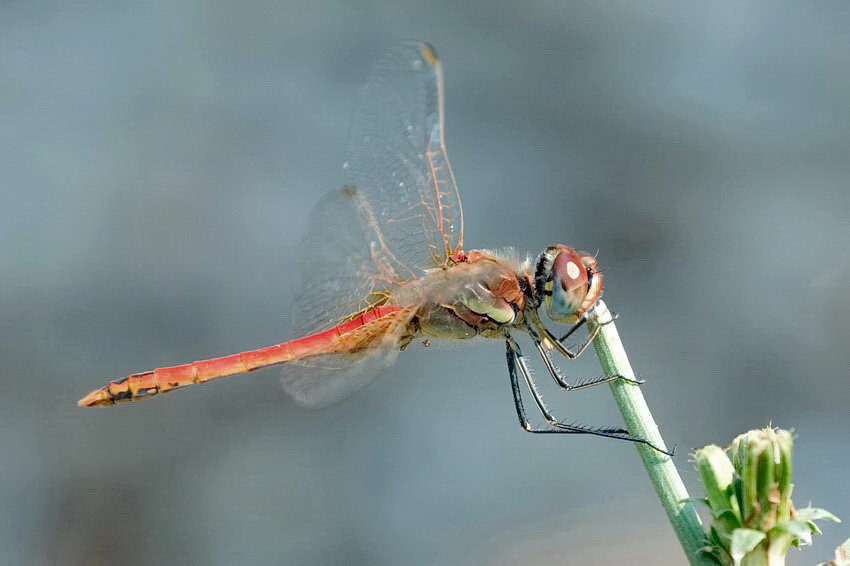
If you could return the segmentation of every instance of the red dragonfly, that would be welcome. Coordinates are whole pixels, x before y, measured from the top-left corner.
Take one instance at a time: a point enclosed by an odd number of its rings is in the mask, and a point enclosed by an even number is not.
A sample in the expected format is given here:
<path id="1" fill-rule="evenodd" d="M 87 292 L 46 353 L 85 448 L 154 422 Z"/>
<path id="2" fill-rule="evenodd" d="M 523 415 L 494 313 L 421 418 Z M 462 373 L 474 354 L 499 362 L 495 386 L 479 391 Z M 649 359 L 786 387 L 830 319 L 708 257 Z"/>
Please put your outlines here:
<path id="1" fill-rule="evenodd" d="M 573 390 L 625 378 L 616 374 L 570 385 L 552 361 L 553 350 L 571 360 L 579 356 L 596 336 L 593 331 L 575 352 L 566 347 L 564 341 L 591 318 L 602 293 L 603 279 L 592 256 L 559 244 L 548 247 L 534 260 L 521 260 L 513 250 L 463 252 L 463 221 L 460 199 L 445 147 L 442 67 L 433 46 L 423 43 L 401 43 L 378 62 L 362 93 L 353 123 L 345 170 L 347 185 L 326 195 L 312 214 L 309 230 L 301 244 L 304 291 L 295 302 L 296 331 L 303 337 L 266 348 L 129 375 L 92 392 L 79 401 L 80 406 L 108 405 L 144 399 L 191 385 L 274 365 L 283 365 L 283 387 L 301 406 L 324 407 L 351 395 L 388 367 L 412 340 L 437 338 L 466 339 L 478 336 L 504 341 L 516 412 L 524 430 L 540 433 L 583 433 L 650 444 L 620 428 L 598 428 L 566 423 L 555 418 L 542 400 L 513 332 L 528 333 L 550 374 L 563 389 Z M 520 381 L 524 382 L 546 424 L 537 428 L 529 422 L 522 399 Z M 549 319 L 572 327 L 559 339 L 543 322 L 539 313 L 543 306 Z"/>

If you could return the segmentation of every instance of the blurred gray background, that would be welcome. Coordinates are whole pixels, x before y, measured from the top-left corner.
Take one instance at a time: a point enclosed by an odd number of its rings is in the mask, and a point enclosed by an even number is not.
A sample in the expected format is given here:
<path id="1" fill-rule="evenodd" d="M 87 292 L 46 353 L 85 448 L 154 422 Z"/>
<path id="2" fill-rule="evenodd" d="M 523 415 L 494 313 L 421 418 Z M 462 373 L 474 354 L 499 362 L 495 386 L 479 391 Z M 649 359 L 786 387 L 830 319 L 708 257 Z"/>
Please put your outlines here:
<path id="1" fill-rule="evenodd" d="M 606 297 L 652 408 L 693 496 L 700 493 L 688 451 L 770 423 L 797 431 L 795 498 L 850 519 L 848 435 L 850 391 L 850 194 L 850 47 L 847 2 L 359 2 L 157 2 L 4 2 L 0 7 L 0 432 L 0 561 L 9 564 L 320 564 L 343 565 L 683 564 L 683 557 L 630 444 L 593 438 L 527 435 L 517 424 L 500 343 L 412 346 L 384 378 L 341 405 L 317 413 L 298 408 L 283 394 L 274 368 L 139 404 L 100 410 L 76 408 L 79 396 L 127 373 L 265 346 L 289 339 L 298 241 L 310 209 L 322 193 L 341 184 L 348 123 L 372 63 L 398 39 L 432 41 L 445 63 L 448 146 L 464 202 L 467 248 L 512 246 L 531 254 L 556 241 L 598 253 L 606 278 Z M 619 423 L 607 388 L 567 394 L 547 385 L 544 392 L 560 416 L 594 424 Z M 826 524 L 814 547 L 794 556 L 795 565 L 824 561 L 848 534 L 846 524 Z M 593 354 L 565 367 L 575 376 L 599 375 Z"/>

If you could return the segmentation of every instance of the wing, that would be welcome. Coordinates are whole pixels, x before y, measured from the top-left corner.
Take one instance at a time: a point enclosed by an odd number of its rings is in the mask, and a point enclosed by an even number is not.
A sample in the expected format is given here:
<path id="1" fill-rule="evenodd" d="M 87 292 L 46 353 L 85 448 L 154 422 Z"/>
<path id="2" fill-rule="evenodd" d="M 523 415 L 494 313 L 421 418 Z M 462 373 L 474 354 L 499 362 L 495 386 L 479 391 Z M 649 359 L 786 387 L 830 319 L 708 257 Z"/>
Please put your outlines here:
<path id="1" fill-rule="evenodd" d="M 421 275 L 426 269 L 449 265 L 450 256 L 462 246 L 462 214 L 459 196 L 444 145 L 442 70 L 434 49 L 428 44 L 409 42 L 398 45 L 377 63 L 362 93 L 353 122 L 345 169 L 348 185 L 326 195 L 314 211 L 300 249 L 301 293 L 296 297 L 294 313 L 295 329 L 302 336 L 327 328 L 385 302 L 395 287 Z"/>
<path id="2" fill-rule="evenodd" d="M 329 328 L 362 312 L 384 300 L 384 296 L 378 296 L 379 290 L 387 290 L 388 285 L 383 284 L 379 266 L 373 255 L 369 240 L 369 233 L 361 222 L 355 201 L 345 196 L 343 190 L 337 190 L 325 195 L 311 214 L 308 232 L 302 240 L 299 251 L 300 292 L 296 295 L 293 305 L 293 317 L 294 329 L 297 336 L 306 336 Z"/>
<path id="3" fill-rule="evenodd" d="M 399 310 L 383 316 L 341 336 L 341 343 L 345 343 L 348 350 L 305 357 L 286 364 L 283 369 L 281 381 L 285 391 L 295 399 L 298 404 L 312 408 L 327 407 L 348 397 L 370 382 L 394 362 L 401 348 L 407 326 L 415 312 L 414 308 Z"/>
<path id="4" fill-rule="evenodd" d="M 382 235 L 375 244 L 383 246 L 398 263 L 398 270 L 415 275 L 430 267 L 447 265 L 449 257 L 462 246 L 462 213 L 460 199 L 445 147 L 443 81 L 441 64 L 433 47 L 421 42 L 407 42 L 398 45 L 378 62 L 362 92 L 358 109 L 353 121 L 345 169 L 350 187 L 358 190 L 377 221 Z"/>
<path id="5" fill-rule="evenodd" d="M 389 346 L 376 349 L 367 350 L 354 354 L 331 354 L 318 356 L 284 368 L 281 379 L 285 391 L 300 405 L 310 408 L 323 408 L 341 401 L 358 391 L 378 376 L 396 360 L 399 350 Z"/>

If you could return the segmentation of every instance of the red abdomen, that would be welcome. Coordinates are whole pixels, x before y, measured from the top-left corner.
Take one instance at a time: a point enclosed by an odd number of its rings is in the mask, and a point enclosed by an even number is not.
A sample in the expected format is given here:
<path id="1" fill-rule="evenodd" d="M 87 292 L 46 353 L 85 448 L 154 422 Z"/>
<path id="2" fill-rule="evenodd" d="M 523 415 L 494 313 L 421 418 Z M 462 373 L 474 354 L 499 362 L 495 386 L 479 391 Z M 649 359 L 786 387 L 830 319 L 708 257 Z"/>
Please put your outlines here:
<path id="1" fill-rule="evenodd" d="M 249 372 L 254 370 L 311 356 L 355 351 L 367 347 L 370 343 L 383 336 L 382 327 L 393 327 L 403 309 L 397 306 L 385 305 L 373 309 L 354 319 L 313 335 L 257 350 L 211 359 L 134 374 L 111 382 L 87 395 L 78 402 L 79 406 L 112 405 L 118 403 L 145 399 L 160 393 L 165 393 L 197 383 L 201 383 L 221 377 Z"/>

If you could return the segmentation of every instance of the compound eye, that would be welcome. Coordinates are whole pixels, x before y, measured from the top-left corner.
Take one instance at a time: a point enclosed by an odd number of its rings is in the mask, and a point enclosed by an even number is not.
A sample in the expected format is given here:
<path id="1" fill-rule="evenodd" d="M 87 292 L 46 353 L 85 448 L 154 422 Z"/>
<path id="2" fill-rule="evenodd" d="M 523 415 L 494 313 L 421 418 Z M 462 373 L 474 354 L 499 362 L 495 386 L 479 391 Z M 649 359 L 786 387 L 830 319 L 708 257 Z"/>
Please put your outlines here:
<path id="1" fill-rule="evenodd" d="M 588 269 L 579 254 L 570 248 L 565 247 L 554 259 L 551 270 L 551 278 L 545 283 L 545 302 L 548 315 L 552 320 L 559 322 L 574 322 L 577 317 L 577 313 L 584 303 L 589 290 Z"/>

